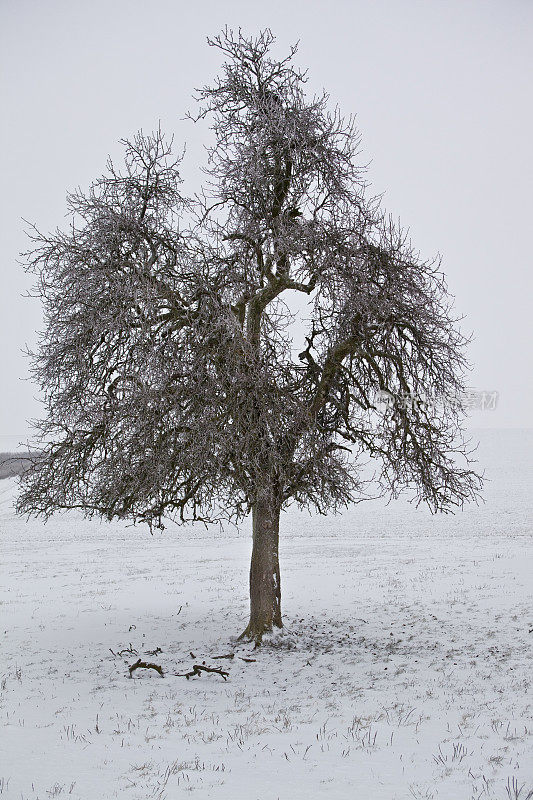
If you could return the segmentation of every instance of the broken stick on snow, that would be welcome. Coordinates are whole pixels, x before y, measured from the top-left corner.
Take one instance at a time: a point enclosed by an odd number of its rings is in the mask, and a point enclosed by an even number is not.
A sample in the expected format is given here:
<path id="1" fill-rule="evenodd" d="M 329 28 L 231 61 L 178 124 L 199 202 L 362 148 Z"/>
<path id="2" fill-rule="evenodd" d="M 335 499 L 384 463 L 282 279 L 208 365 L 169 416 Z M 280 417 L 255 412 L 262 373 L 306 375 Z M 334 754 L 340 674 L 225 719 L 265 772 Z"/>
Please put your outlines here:
<path id="1" fill-rule="evenodd" d="M 133 672 L 137 669 L 141 668 L 148 669 L 152 669 L 156 671 L 164 678 L 163 670 L 161 666 L 156 664 L 144 662 L 139 658 L 138 661 L 133 664 L 129 667 L 129 676 L 131 679 Z"/>

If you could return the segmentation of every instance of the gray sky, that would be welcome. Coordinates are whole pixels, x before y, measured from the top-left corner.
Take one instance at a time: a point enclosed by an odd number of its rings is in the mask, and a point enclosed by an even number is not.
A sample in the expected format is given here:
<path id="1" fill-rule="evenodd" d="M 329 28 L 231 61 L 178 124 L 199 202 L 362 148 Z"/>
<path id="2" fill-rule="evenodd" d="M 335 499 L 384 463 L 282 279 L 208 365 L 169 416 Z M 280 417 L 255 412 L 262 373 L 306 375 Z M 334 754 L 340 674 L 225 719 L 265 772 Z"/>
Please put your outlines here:
<path id="1" fill-rule="evenodd" d="M 175 136 L 176 146 L 187 143 L 186 179 L 198 186 L 206 132 L 183 120 L 194 87 L 211 81 L 221 62 L 218 54 L 206 46 L 205 36 L 216 34 L 225 24 L 252 33 L 268 25 L 278 37 L 279 54 L 299 39 L 298 65 L 309 68 L 310 91 L 326 88 L 345 114 L 355 112 L 362 135 L 362 162 L 370 162 L 368 173 L 374 193 L 384 193 L 384 205 L 410 229 L 414 243 L 426 257 L 440 252 L 458 312 L 467 316 L 464 327 L 476 336 L 469 352 L 473 367 L 471 386 L 500 391 L 499 408 L 472 415 L 473 426 L 533 426 L 533 386 L 531 348 L 532 269 L 529 236 L 533 214 L 532 168 L 533 114 L 531 101 L 533 9 L 531 0 L 421 0 L 336 0 L 322 1 L 271 0 L 267 3 L 164 0 L 90 0 L 0 0 L 1 210 L 2 263 L 0 293 L 0 434 L 27 435 L 27 419 L 41 413 L 21 349 L 34 344 L 40 323 L 39 303 L 21 297 L 32 283 L 17 263 L 17 255 L 26 245 L 21 216 L 46 230 L 64 223 L 66 189 L 88 184 L 103 171 L 108 153 L 119 158 L 118 139 L 160 125 Z"/>

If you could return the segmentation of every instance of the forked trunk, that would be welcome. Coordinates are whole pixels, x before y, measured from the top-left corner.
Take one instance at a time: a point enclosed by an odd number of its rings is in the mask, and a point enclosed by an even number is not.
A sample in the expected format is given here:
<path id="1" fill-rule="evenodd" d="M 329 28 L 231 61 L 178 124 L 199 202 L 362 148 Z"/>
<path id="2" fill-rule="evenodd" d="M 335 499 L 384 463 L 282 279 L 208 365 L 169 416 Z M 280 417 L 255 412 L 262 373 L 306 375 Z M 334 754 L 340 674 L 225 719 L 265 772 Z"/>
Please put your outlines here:
<path id="1" fill-rule="evenodd" d="M 250 572 L 250 622 L 240 638 L 254 639 L 259 644 L 264 633 L 271 631 L 273 627 L 282 628 L 281 605 L 281 594 L 279 560 L 279 533 L 280 507 L 269 492 L 259 497 L 252 509 L 253 531 L 253 545 Z"/>

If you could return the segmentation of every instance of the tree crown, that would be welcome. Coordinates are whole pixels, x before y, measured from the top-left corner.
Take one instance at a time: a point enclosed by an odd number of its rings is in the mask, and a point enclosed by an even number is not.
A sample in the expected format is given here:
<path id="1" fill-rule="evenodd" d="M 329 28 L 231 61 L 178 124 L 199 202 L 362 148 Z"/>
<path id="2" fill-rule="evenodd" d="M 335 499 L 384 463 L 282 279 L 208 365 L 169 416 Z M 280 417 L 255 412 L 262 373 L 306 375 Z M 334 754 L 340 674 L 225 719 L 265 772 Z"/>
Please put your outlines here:
<path id="1" fill-rule="evenodd" d="M 367 195 L 363 169 L 357 165 L 360 138 L 353 122 L 328 109 L 328 95 L 306 98 L 306 75 L 293 67 L 295 48 L 281 61 L 271 55 L 274 38 L 268 29 L 254 39 L 227 30 L 208 43 L 222 52 L 226 62 L 214 84 L 198 90 L 198 119 L 211 119 L 214 143 L 208 153 L 208 181 L 199 197 L 186 200 L 180 193 L 179 165 L 161 131 L 125 142 L 125 166 L 121 172 L 112 165 L 87 191 L 69 195 L 72 228 L 45 236 L 34 229 L 27 263 L 39 276 L 37 290 L 45 308 L 45 327 L 33 365 L 48 411 L 40 426 L 44 446 L 42 458 L 25 477 L 18 509 L 47 514 L 58 508 L 80 507 L 88 512 L 161 524 L 163 516 L 210 520 L 223 516 L 239 520 L 266 489 L 280 506 L 293 501 L 325 511 L 362 497 L 358 458 L 365 452 L 378 460 L 380 486 L 394 495 L 407 485 L 414 488 L 416 500 L 444 512 L 476 496 L 480 483 L 470 466 L 461 427 L 465 339 L 460 334 L 439 262 L 422 261 L 403 230 Z M 294 325 L 294 297 L 305 307 L 307 330 Z M 378 391 L 390 400 L 385 411 L 375 402 Z"/>

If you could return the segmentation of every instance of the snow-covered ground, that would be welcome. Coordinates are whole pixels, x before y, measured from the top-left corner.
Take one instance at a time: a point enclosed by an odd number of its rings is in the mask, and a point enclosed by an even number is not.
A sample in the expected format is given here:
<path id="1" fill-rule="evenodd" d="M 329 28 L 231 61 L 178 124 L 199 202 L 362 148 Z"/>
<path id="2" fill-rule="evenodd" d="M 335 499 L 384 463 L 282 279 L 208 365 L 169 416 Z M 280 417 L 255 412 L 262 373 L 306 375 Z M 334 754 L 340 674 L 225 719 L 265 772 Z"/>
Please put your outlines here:
<path id="1" fill-rule="evenodd" d="M 16 479 L 0 481 L 0 527 L 2 558 L 0 702 L 0 797 L 31 800 L 55 797 L 138 800 L 189 797 L 240 800 L 342 799 L 365 800 L 525 800 L 533 786 L 532 646 L 533 642 L 532 431 L 480 431 L 480 460 L 488 478 L 485 506 L 471 507 L 454 517 L 433 517 L 404 503 L 373 502 L 352 507 L 345 515 L 326 519 L 288 511 L 283 520 L 281 552 L 285 630 L 256 650 L 231 638 L 246 626 L 249 530 L 168 529 L 151 537 L 146 529 L 85 521 L 76 514 L 65 514 L 46 524 L 17 518 L 12 510 Z M 229 671 L 228 680 L 214 673 L 188 679 L 177 675 L 203 662 Z M 137 670 L 130 680 L 127 667 L 141 657 L 164 667 L 165 678 L 150 670 Z"/>

